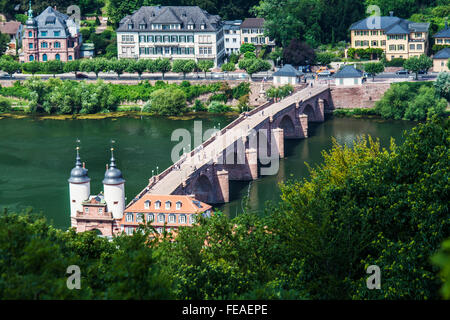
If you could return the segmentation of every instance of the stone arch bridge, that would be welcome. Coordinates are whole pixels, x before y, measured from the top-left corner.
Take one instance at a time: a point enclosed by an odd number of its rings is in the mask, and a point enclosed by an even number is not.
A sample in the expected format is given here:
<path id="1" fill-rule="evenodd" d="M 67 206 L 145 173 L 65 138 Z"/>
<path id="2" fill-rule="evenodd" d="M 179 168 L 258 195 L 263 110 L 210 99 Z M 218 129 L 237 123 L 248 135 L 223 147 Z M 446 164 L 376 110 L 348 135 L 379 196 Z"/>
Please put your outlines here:
<path id="1" fill-rule="evenodd" d="M 271 101 L 243 114 L 227 126 L 214 134 L 205 142 L 190 152 L 183 155 L 181 159 L 161 173 L 150 178 L 147 187 L 131 201 L 130 205 L 146 193 L 157 194 L 164 194 L 193 195 L 198 199 L 207 203 L 224 203 L 229 201 L 229 180 L 253 180 L 261 176 L 269 174 L 276 174 L 278 170 L 278 159 L 284 157 L 284 139 L 297 139 L 308 138 L 308 122 L 324 122 L 324 112 L 334 109 L 329 86 L 319 86 L 314 88 L 306 88 L 296 92 L 278 102 Z"/>

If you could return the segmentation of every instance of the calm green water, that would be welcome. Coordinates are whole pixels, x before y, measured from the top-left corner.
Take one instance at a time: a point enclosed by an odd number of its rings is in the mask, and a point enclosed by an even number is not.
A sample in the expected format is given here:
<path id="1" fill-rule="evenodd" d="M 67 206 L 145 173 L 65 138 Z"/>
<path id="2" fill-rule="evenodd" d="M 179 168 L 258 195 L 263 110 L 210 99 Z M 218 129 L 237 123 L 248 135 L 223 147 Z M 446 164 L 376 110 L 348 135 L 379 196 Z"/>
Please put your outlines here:
<path id="1" fill-rule="evenodd" d="M 96 120 L 62 120 L 6 119 L 0 120 L 0 206 L 18 210 L 33 207 L 35 212 L 43 212 L 57 227 L 67 228 L 69 224 L 68 178 L 75 159 L 74 150 L 77 138 L 81 140 L 81 157 L 86 163 L 91 179 L 91 194 L 101 192 L 104 172 L 110 156 L 109 151 L 111 138 L 115 140 L 116 156 L 118 166 L 122 171 L 126 180 L 126 197 L 131 199 L 146 186 L 152 170 L 159 166 L 159 173 L 171 164 L 170 156 L 172 148 L 177 143 L 170 140 L 171 132 L 178 128 L 185 128 L 193 132 L 194 120 L 172 120 L 154 117 L 141 119 L 127 118 Z M 232 182 L 230 186 L 231 202 L 218 208 L 233 216 L 240 213 L 243 196 L 249 196 L 249 204 L 252 210 L 263 211 L 266 200 L 278 201 L 279 195 L 277 184 L 290 177 L 299 178 L 307 175 L 305 161 L 312 165 L 321 161 L 321 150 L 331 147 L 331 137 L 335 137 L 339 143 L 351 143 L 357 135 L 368 134 L 379 138 L 383 146 L 388 146 L 390 137 L 394 137 L 399 144 L 402 140 L 402 132 L 415 124 L 407 122 L 391 122 L 372 120 L 335 118 L 318 125 L 311 126 L 308 139 L 286 141 L 285 150 L 286 158 L 281 160 L 279 173 L 275 176 L 267 176 L 251 183 Z M 224 117 L 211 117 L 202 120 L 203 130 L 228 124 L 233 119 Z"/>

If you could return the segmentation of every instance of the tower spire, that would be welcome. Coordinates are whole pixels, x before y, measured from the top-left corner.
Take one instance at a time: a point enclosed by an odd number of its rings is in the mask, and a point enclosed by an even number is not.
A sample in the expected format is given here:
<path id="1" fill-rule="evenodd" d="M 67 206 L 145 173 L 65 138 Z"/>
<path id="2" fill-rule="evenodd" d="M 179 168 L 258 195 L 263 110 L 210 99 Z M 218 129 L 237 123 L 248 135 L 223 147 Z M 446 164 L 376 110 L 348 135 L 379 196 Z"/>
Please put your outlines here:
<path id="1" fill-rule="evenodd" d="M 114 149 L 115 148 L 111 147 L 111 155 L 110 164 L 109 168 L 116 168 L 115 160 L 114 155 Z"/>
<path id="2" fill-rule="evenodd" d="M 75 165 L 76 167 L 80 167 L 82 166 L 81 159 L 79 153 L 79 149 L 80 149 L 78 145 L 76 148 L 76 161 Z"/>
<path id="3" fill-rule="evenodd" d="M 31 5 L 31 0 L 29 0 L 29 5 L 28 16 L 29 18 L 33 18 L 33 11 Z"/>

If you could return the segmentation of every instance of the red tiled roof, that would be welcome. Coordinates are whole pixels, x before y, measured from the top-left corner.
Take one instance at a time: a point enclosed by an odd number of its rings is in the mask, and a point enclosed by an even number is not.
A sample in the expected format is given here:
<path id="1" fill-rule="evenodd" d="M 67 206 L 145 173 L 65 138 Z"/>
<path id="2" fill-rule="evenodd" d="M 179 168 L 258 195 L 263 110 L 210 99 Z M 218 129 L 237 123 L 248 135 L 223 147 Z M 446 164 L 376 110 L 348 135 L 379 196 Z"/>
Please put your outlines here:
<path id="1" fill-rule="evenodd" d="M 16 34 L 21 24 L 20 22 L 16 21 L 7 21 L 9 22 L 4 22 L 0 23 L 0 32 L 5 34 L 14 35 Z"/>

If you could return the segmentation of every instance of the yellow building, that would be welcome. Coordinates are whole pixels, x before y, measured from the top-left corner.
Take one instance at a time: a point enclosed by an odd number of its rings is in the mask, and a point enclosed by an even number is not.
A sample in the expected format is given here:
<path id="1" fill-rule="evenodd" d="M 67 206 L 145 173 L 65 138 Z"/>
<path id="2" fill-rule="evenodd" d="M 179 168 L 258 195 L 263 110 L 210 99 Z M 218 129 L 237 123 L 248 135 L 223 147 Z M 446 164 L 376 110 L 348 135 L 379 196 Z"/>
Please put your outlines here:
<path id="1" fill-rule="evenodd" d="M 387 60 L 391 60 L 395 58 L 402 58 L 406 59 L 415 56 L 419 56 L 426 53 L 428 49 L 428 37 L 429 23 L 417 23 L 413 22 L 393 16 L 393 11 L 389 16 L 375 17 L 371 17 L 358 21 L 350 26 L 351 38 L 351 47 L 356 49 L 379 48 L 384 50 Z"/>
<path id="2" fill-rule="evenodd" d="M 262 45 L 266 45 L 273 46 L 274 42 L 270 40 L 267 36 L 264 35 L 264 24 L 265 20 L 262 18 L 246 18 L 240 26 L 241 44 L 246 43 L 252 43 L 257 47 L 261 47 Z"/>
<path id="3" fill-rule="evenodd" d="M 445 48 L 437 52 L 433 57 L 433 71 L 436 72 L 448 72 L 450 71 L 447 64 L 450 58 L 450 48 Z"/>

